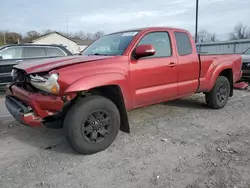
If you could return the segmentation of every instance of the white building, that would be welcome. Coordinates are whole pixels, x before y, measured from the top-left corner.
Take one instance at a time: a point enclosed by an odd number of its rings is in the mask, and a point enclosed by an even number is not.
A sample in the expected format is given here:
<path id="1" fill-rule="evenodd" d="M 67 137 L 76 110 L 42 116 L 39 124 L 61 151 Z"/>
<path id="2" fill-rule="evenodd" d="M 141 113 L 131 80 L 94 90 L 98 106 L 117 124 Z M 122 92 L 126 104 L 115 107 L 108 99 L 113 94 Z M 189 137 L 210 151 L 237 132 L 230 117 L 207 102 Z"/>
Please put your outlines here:
<path id="1" fill-rule="evenodd" d="M 65 46 L 68 50 L 74 54 L 76 54 L 80 52 L 88 46 L 92 41 L 88 40 L 83 40 L 79 38 L 69 38 L 57 32 L 53 32 L 43 35 L 36 39 L 32 41 L 32 43 L 39 44 L 55 44 Z"/>

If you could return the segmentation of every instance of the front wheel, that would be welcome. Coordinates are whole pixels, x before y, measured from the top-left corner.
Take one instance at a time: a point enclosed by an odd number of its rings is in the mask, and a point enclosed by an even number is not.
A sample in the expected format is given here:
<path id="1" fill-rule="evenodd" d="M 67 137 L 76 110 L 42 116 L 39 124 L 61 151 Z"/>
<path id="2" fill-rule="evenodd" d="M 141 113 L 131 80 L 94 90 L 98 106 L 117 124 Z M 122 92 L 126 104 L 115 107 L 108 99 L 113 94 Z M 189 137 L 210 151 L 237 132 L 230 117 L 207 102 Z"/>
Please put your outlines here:
<path id="1" fill-rule="evenodd" d="M 65 118 L 64 124 L 64 128 L 69 144 L 78 152 L 82 154 L 91 154 L 96 153 L 105 149 L 111 145 L 115 139 L 119 131 L 120 125 L 120 116 L 119 111 L 114 103 L 108 99 L 104 97 L 98 96 L 90 96 L 82 99 L 74 104 L 68 112 Z"/>
<path id="2" fill-rule="evenodd" d="M 229 81 L 226 77 L 222 76 L 219 76 L 212 90 L 205 95 L 207 105 L 211 108 L 214 109 L 219 109 L 224 107 L 227 103 L 229 99 L 230 91 L 230 85 Z"/>

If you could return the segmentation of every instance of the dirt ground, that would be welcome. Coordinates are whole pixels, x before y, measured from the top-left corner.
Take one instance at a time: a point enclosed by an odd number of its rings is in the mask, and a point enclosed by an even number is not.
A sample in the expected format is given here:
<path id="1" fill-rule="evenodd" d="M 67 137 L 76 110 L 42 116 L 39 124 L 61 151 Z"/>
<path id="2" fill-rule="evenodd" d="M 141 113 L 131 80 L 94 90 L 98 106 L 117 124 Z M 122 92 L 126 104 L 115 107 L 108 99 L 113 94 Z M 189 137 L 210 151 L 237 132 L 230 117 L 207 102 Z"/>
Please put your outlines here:
<path id="1" fill-rule="evenodd" d="M 79 188 L 114 188 L 118 187 L 127 188 L 150 188 L 154 187 L 161 188 L 250 188 L 250 91 L 237 91 L 224 110 L 210 110 L 204 104 L 204 97 L 196 94 L 192 97 L 135 110 L 129 113 L 131 124 L 131 134 L 120 133 L 112 146 L 100 153 L 88 156 L 78 155 L 71 149 L 64 138 L 62 130 L 34 129 L 20 125 L 14 122 L 3 107 L 4 99 L 0 101 L 1 105 L 0 140 L 0 188 L 15 188 L 19 187 L 30 188 L 41 187 L 52 188 L 56 187 Z"/>

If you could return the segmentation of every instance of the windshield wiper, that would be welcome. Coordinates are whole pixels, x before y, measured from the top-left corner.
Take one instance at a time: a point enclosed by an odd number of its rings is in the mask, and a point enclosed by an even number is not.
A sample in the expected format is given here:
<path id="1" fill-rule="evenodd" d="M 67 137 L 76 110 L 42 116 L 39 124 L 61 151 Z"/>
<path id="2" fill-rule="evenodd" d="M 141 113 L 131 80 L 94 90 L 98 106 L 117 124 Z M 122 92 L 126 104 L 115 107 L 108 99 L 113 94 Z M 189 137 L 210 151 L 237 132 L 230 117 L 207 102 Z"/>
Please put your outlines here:
<path id="1" fill-rule="evenodd" d="M 108 55 L 106 54 L 94 53 L 95 54 L 90 54 L 87 56 L 93 55 L 106 56 Z"/>

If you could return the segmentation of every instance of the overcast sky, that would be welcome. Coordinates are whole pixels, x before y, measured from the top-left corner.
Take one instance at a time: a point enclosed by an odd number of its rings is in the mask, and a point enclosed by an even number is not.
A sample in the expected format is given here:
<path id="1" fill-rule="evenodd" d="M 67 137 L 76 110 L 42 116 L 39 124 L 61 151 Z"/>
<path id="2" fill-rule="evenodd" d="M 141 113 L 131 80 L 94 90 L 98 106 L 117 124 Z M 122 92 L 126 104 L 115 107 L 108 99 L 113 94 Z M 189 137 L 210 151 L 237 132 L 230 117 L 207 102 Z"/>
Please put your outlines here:
<path id="1" fill-rule="evenodd" d="M 68 18 L 69 33 L 81 30 L 87 32 L 94 32 L 98 30 L 102 30 L 106 33 L 125 29 L 149 26 L 167 26 L 185 28 L 194 34 L 195 20 L 195 0 L 121 0 L 35 0 L 0 0 L 0 30 L 17 31 L 23 33 L 29 30 L 34 30 L 41 31 L 48 29 L 63 31 L 67 32 L 66 14 Z M 229 33 L 238 22 L 250 25 L 250 0 L 200 0 L 199 19 L 199 28 L 204 28 L 211 32 L 216 32 L 219 39 L 226 39 Z"/>

